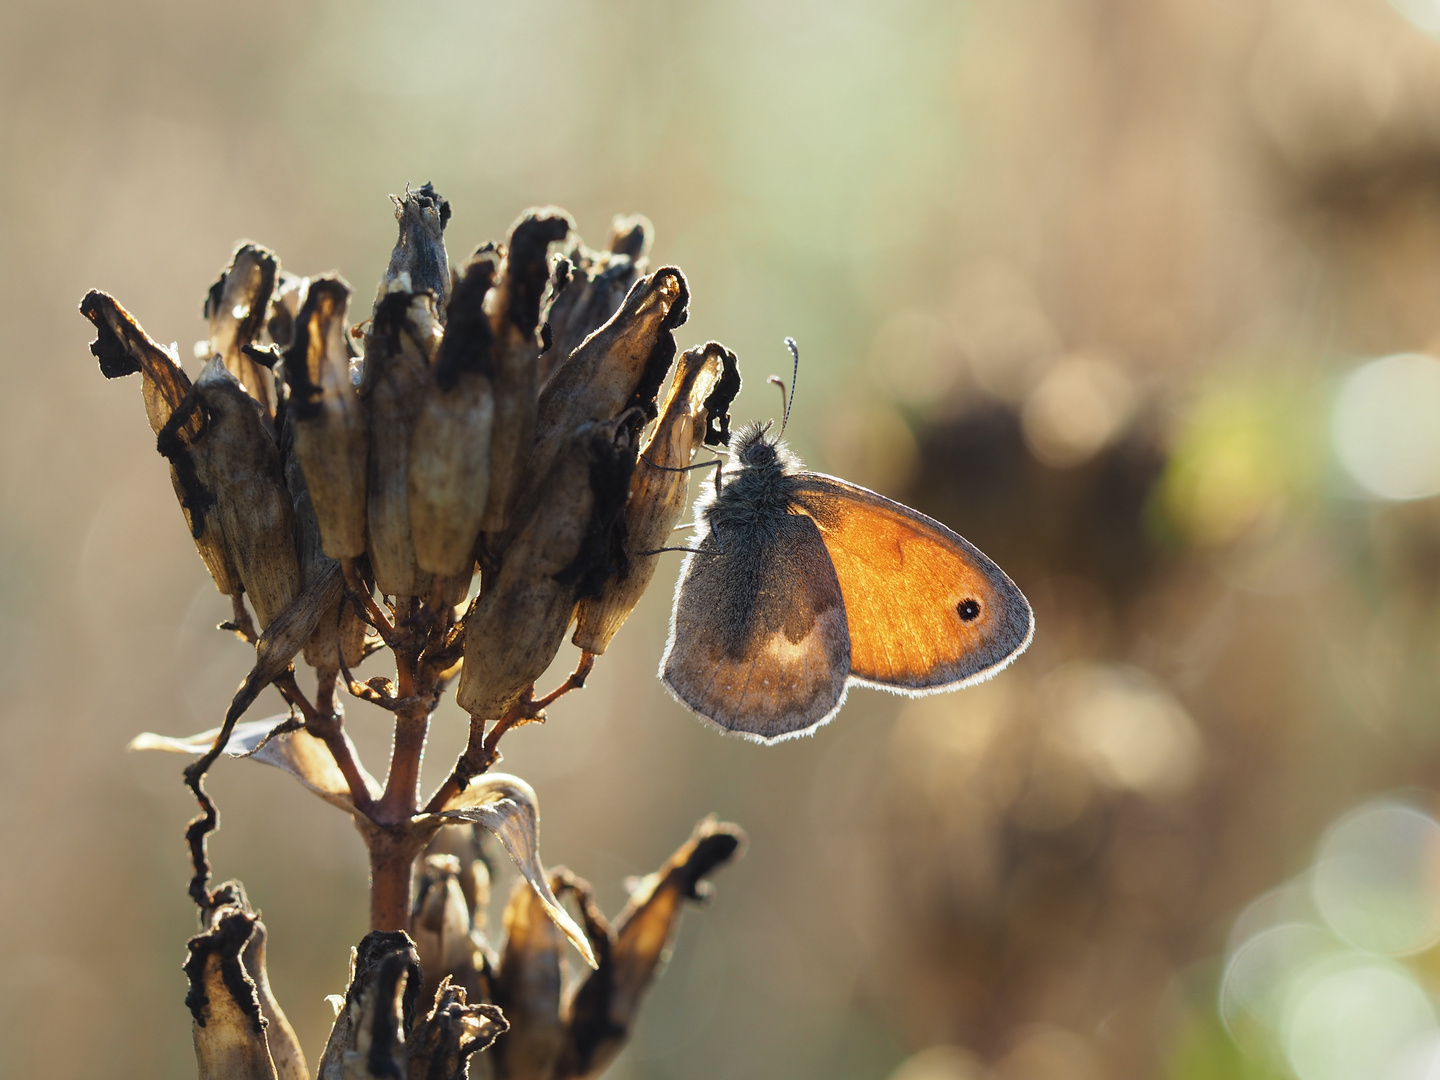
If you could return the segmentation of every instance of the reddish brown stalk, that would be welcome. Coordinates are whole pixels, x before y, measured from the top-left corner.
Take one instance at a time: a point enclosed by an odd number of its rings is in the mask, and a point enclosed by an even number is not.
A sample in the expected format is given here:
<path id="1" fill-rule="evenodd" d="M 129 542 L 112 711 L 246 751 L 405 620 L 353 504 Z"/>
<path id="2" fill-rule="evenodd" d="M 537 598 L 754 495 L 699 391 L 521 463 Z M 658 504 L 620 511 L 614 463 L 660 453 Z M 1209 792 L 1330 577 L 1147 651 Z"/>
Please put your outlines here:
<path id="1" fill-rule="evenodd" d="M 347 558 L 341 560 L 342 573 L 350 594 L 360 602 L 365 618 L 380 634 L 387 644 L 393 640 L 394 628 L 384 614 L 361 579 L 354 560 Z"/>
<path id="2" fill-rule="evenodd" d="M 287 701 L 299 709 L 304 719 L 306 732 L 324 742 L 347 783 L 353 803 L 360 812 L 369 815 L 375 803 L 344 737 L 341 717 L 333 711 L 333 691 L 335 672 L 320 672 L 319 695 L 330 707 L 324 711 L 311 704 L 300 689 L 292 671 L 276 680 L 275 684 Z"/>

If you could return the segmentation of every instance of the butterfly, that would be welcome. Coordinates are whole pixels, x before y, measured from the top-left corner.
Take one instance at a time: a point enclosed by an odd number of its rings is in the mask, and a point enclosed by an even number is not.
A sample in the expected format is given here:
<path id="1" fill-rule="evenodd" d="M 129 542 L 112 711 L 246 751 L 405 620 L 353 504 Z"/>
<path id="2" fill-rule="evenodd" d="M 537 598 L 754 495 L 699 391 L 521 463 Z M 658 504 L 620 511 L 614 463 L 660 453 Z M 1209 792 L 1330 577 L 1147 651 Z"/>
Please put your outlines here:
<path id="1" fill-rule="evenodd" d="M 1023 593 L 997 565 L 961 536 L 922 513 L 845 480 L 804 470 L 799 460 L 764 427 L 755 424 L 736 433 L 731 460 L 708 479 L 696 504 L 696 541 L 682 564 L 660 676 L 668 691 L 703 719 L 754 741 L 769 743 L 811 733 L 840 711 L 851 683 L 912 695 L 952 690 L 984 680 L 1009 664 L 1027 647 L 1033 634 L 1033 613 Z"/>

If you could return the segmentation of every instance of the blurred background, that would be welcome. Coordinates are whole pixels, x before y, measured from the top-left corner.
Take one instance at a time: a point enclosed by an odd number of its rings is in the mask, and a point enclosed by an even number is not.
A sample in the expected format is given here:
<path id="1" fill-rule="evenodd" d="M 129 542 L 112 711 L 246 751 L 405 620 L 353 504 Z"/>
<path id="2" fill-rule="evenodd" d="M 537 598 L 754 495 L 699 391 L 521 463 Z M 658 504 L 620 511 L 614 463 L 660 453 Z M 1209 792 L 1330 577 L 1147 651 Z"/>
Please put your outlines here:
<path id="1" fill-rule="evenodd" d="M 861 690 L 817 737 L 768 749 L 718 737 L 672 702 L 656 682 L 677 555 L 582 691 L 505 740 L 506 765 L 539 791 L 544 855 L 593 880 L 613 915 L 628 876 L 650 871 L 712 810 L 749 830 L 749 855 L 719 876 L 713 904 L 688 919 L 615 1078 L 991 1080 L 1265 1077 L 1415 1079 L 1440 1075 L 1440 359 L 1440 6 L 1433 0 L 899 0 L 715 4 L 499 2 L 11 3 L 0 5 L 0 361 L 12 401 L 0 438 L 0 1075 L 193 1076 L 181 961 L 194 923 L 181 830 L 193 811 L 173 757 L 123 753 L 137 731 L 189 734 L 215 725 L 247 665 L 246 649 L 212 627 L 230 613 L 192 550 L 132 382 L 100 378 L 76 304 L 88 287 L 106 288 L 184 357 L 203 330 L 200 301 L 240 237 L 263 241 L 300 274 L 338 268 L 365 296 L 395 241 L 389 193 L 430 180 L 452 202 L 451 256 L 503 232 L 527 205 L 560 203 L 598 245 L 614 213 L 642 211 L 656 224 L 652 264 L 680 264 L 694 294 L 682 345 L 717 338 L 738 352 L 747 382 L 736 416 L 774 416 L 787 333 L 803 348 L 792 441 L 811 467 L 842 474 L 940 517 L 996 558 L 1034 602 L 1036 642 L 1003 677 L 963 693 L 912 701 Z M 218 877 L 242 877 L 270 927 L 270 978 L 314 1061 L 366 916 L 364 852 L 348 821 L 277 771 L 222 761 L 210 780 L 224 820 L 211 849 Z M 437 783 L 463 743 L 462 715 L 449 703 L 437 719 L 426 776 Z M 348 724 L 373 770 L 388 746 L 382 714 L 352 704 Z"/>

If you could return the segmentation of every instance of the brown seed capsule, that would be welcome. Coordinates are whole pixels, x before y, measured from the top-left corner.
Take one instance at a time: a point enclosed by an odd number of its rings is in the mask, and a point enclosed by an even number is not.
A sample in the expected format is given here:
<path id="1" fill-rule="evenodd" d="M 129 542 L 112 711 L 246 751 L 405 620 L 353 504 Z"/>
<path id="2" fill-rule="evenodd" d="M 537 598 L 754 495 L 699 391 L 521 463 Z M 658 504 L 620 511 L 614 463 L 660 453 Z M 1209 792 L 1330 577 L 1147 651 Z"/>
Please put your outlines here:
<path id="1" fill-rule="evenodd" d="M 445 333 L 438 348 L 432 375 L 424 392 L 410 450 L 408 469 L 409 507 L 417 562 L 422 570 L 447 577 L 470 572 L 489 491 L 495 401 L 491 381 L 494 335 L 483 305 L 494 281 L 498 261 L 492 252 L 478 253 L 467 267 L 449 302 Z"/>
<path id="2" fill-rule="evenodd" d="M 441 985 L 433 998 L 434 1005 L 412 1034 L 406 1048 L 411 1080 L 483 1080 L 494 1075 L 485 1057 L 471 1061 L 473 1055 L 490 1047 L 510 1027 L 500 1009 L 488 1003 L 468 1003 L 466 990 L 447 982 Z"/>
<path id="3" fill-rule="evenodd" d="M 666 546 L 688 500 L 688 472 L 683 471 L 704 439 L 708 415 L 706 405 L 727 366 L 734 371 L 735 357 L 722 346 L 713 342 L 681 355 L 663 410 L 642 448 L 631 481 L 625 511 L 626 570 L 611 580 L 597 598 L 580 600 L 573 644 L 589 653 L 602 654 L 653 578 L 658 557 L 644 554 Z"/>
<path id="4" fill-rule="evenodd" d="M 191 390 L 191 381 L 173 356 L 153 341 L 118 302 L 103 292 L 91 291 L 80 304 L 81 313 L 96 326 L 98 337 L 89 348 L 99 361 L 102 374 L 111 379 L 138 372 L 142 375 L 142 397 L 150 425 L 158 437 Z M 235 597 L 244 590 L 219 528 L 215 506 L 206 502 L 187 458 L 180 466 L 171 462 L 171 480 L 196 548 L 221 593 Z M 200 432 L 201 416 L 194 414 L 187 417 L 180 434 L 191 440 Z M 179 468 L 188 470 L 183 478 Z"/>
<path id="5" fill-rule="evenodd" d="M 588 421 L 609 422 L 636 405 L 649 417 L 655 416 L 654 398 L 677 352 L 672 329 L 684 322 L 689 292 L 680 270 L 666 266 L 636 284 L 612 319 L 588 338 L 556 372 L 539 397 L 535 443 L 528 470 L 532 478 L 544 478 L 573 431 Z M 526 517 L 531 506 L 542 497 L 543 486 L 532 482 L 517 504 L 517 516 Z"/>
<path id="6" fill-rule="evenodd" d="M 509 525 L 517 493 L 522 487 L 534 439 L 539 381 L 538 360 L 543 347 L 537 336 L 541 301 L 551 274 L 548 256 L 549 246 L 566 238 L 574 224 L 563 210 L 550 207 L 527 211 L 511 228 L 498 284 L 490 300 L 490 315 L 496 341 L 493 368 L 495 420 L 492 442 L 489 495 L 482 525 L 485 532 L 498 532 Z"/>
<path id="7" fill-rule="evenodd" d="M 424 976 L 422 999 L 433 1000 L 442 980 L 446 978 L 465 989 L 470 1000 L 482 1000 L 486 982 L 485 960 L 472 937 L 471 911 L 461 881 L 461 861 L 453 855 L 431 854 L 426 857 L 417 876 L 417 894 L 411 911 L 411 935 L 414 940 Z"/>
<path id="8" fill-rule="evenodd" d="M 450 204 L 428 183 L 415 192 L 407 188 L 403 196 L 390 196 L 396 207 L 396 219 L 399 224 L 399 235 L 376 298 L 377 307 L 396 286 L 413 293 L 429 292 L 434 299 L 436 307 L 442 313 L 448 300 L 451 283 L 443 232 L 451 216 Z"/>
<path id="9" fill-rule="evenodd" d="M 195 383 L 194 391 L 204 415 L 204 427 L 197 440 L 185 450 L 193 461 L 200 484 L 215 501 L 220 529 L 262 629 L 284 610 L 300 591 L 299 567 L 295 545 L 293 508 L 284 483 L 279 450 L 262 425 L 260 408 L 217 357 L 208 364 Z"/>
<path id="10" fill-rule="evenodd" d="M 267 1021 L 262 1012 L 256 985 L 241 958 L 259 921 L 238 907 L 226 907 L 215 913 L 210 929 L 188 941 L 189 954 L 184 969 L 190 984 L 186 1002 L 193 1016 L 192 1030 L 200 1080 L 277 1080 L 277 1071 L 267 1039 Z"/>
<path id="11" fill-rule="evenodd" d="M 551 343 L 539 360 L 539 376 L 542 388 L 553 373 L 592 332 L 611 318 L 635 281 L 645 271 L 648 251 L 653 237 L 653 225 L 642 215 L 614 218 L 606 251 L 594 251 L 577 238 L 567 251 L 555 274 L 555 292 L 543 316 L 551 331 Z"/>
<path id="12" fill-rule="evenodd" d="M 307 590 L 324 575 L 339 573 L 338 563 L 323 552 L 321 531 L 303 470 L 296 454 L 296 425 L 293 411 L 287 409 L 282 444 L 285 481 L 291 496 L 295 523 L 295 538 L 302 588 Z M 356 666 L 362 658 L 366 627 L 354 605 L 342 599 L 336 601 L 321 615 L 304 647 L 305 661 L 316 670 L 337 671 L 342 662 L 347 669 Z"/>
<path id="13" fill-rule="evenodd" d="M 587 424 L 572 433 L 564 452 L 558 455 L 543 484 L 546 497 L 536 506 L 467 619 L 464 658 L 456 701 L 479 721 L 501 718 L 546 670 L 562 643 L 595 555 L 597 509 L 602 515 L 613 496 L 596 488 L 595 477 L 609 474 L 633 452 L 626 426 Z M 618 504 L 623 507 L 623 486 Z"/>
<path id="14" fill-rule="evenodd" d="M 294 337 L 294 325 L 308 292 L 309 278 L 282 271 L 277 276 L 277 284 L 271 296 L 266 325 L 267 334 L 271 342 L 282 349 L 288 348 Z"/>
<path id="15" fill-rule="evenodd" d="M 319 525 L 323 551 L 332 558 L 357 557 L 365 552 L 366 498 L 369 440 L 364 408 L 352 384 L 346 316 L 350 288 L 340 277 L 326 276 L 311 282 L 303 305 L 294 324 L 293 342 L 285 354 L 284 373 L 290 392 L 286 410 L 287 422 L 293 422 L 294 449 L 304 473 Z"/>
<path id="16" fill-rule="evenodd" d="M 418 958 L 409 936 L 403 933 L 374 931 L 366 935 L 352 954 L 351 978 L 315 1075 L 321 1080 L 363 1078 L 408 1077 L 406 1041 L 415 1026 L 420 998 L 421 973 Z"/>
<path id="17" fill-rule="evenodd" d="M 548 1078 L 565 1042 L 565 1030 L 561 1015 L 562 994 L 567 977 L 565 958 L 566 938 L 552 921 L 533 889 L 523 880 L 517 881 L 503 915 L 506 937 L 495 987 L 496 999 L 512 1029 L 496 1047 L 497 1066 L 506 1078 Z M 559 884 L 552 876 L 552 890 Z"/>
<path id="18" fill-rule="evenodd" d="M 684 902 L 702 900 L 709 892 L 705 877 L 738 855 L 746 841 L 743 832 L 734 825 L 719 823 L 712 817 L 701 822 L 687 842 L 656 872 L 639 883 L 617 921 L 608 949 L 597 949 L 601 962 L 575 993 L 570 1009 L 566 1045 L 553 1074 L 554 1080 L 599 1077 L 618 1055 L 635 1020 L 642 996 L 668 957 Z"/>
<path id="19" fill-rule="evenodd" d="M 442 336 L 433 296 L 427 292 L 411 293 L 399 283 L 377 306 L 365 342 L 364 376 L 359 392 L 367 407 L 370 437 L 366 545 L 376 583 L 382 593 L 394 596 L 419 596 L 429 590 L 429 577 L 416 563 L 408 491 L 409 454 L 420 406 L 431 378 L 430 367 Z"/>
<path id="20" fill-rule="evenodd" d="M 264 330 L 278 270 L 278 258 L 267 249 L 251 242 L 244 242 L 236 249 L 230 265 L 210 289 L 204 305 L 204 314 L 209 324 L 209 348 L 211 356 L 220 356 L 225 365 L 251 396 L 261 403 L 267 417 L 274 417 L 276 402 L 274 377 L 268 369 L 243 351 L 245 346 L 252 344 Z"/>

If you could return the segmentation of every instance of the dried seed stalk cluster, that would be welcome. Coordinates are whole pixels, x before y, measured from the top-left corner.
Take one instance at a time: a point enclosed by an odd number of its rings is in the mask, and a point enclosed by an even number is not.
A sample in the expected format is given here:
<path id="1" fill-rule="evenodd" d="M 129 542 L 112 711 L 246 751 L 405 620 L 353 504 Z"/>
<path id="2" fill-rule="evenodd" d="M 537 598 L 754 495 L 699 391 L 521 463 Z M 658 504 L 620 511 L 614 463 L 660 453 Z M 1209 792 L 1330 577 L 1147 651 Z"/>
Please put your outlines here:
<path id="1" fill-rule="evenodd" d="M 740 384 L 733 354 L 713 343 L 676 355 L 690 294 L 678 268 L 646 269 L 651 227 L 643 218 L 617 218 L 604 251 L 585 247 L 566 212 L 550 207 L 524 213 L 503 243 L 486 243 L 452 269 L 443 239 L 451 208 L 429 185 L 395 199 L 399 236 L 367 317 L 351 328 L 351 288 L 340 276 L 295 277 L 264 247 L 244 242 L 204 301 L 210 336 L 196 351 L 208 361 L 194 380 L 111 296 L 95 290 L 80 305 L 99 335 L 91 348 L 107 378 L 139 373 L 144 407 L 199 554 L 234 614 L 223 627 L 255 647 L 256 661 L 218 728 L 184 740 L 144 734 L 131 745 L 198 755 L 184 774 L 203 811 L 187 829 L 202 930 L 191 942 L 187 971 L 200 1076 L 304 1078 L 311 1073 L 264 974 L 265 929 L 235 881 L 212 889 L 205 837 L 219 822 L 203 778 L 221 753 L 281 767 L 354 819 L 370 854 L 372 931 L 352 954 L 350 982 L 316 1073 L 321 1077 L 596 1077 L 615 1057 L 674 934 L 683 900 L 701 898 L 706 875 L 739 852 L 740 830 L 708 818 L 609 924 L 583 879 L 540 862 L 536 794 L 521 778 L 492 772 L 501 736 L 583 681 L 639 599 L 687 500 L 686 469 L 700 445 L 726 441 L 729 404 Z M 471 719 L 468 744 L 444 785 L 422 800 L 418 772 L 431 715 L 450 683 Z M 367 772 L 346 735 L 340 691 L 382 707 L 394 716 L 393 752 L 383 784 Z M 495 836 L 522 873 L 505 909 L 498 953 L 487 927 L 490 879 L 477 829 Z M 573 627 L 580 663 L 563 686 L 538 699 L 535 687 Z M 262 690 L 273 684 L 291 707 L 281 718 L 241 721 Z M 392 655 L 394 675 L 358 680 L 351 670 L 379 650 Z M 565 955 L 573 945 L 593 970 L 570 984 Z M 313 670 L 313 690 L 302 688 L 296 659 Z"/>

